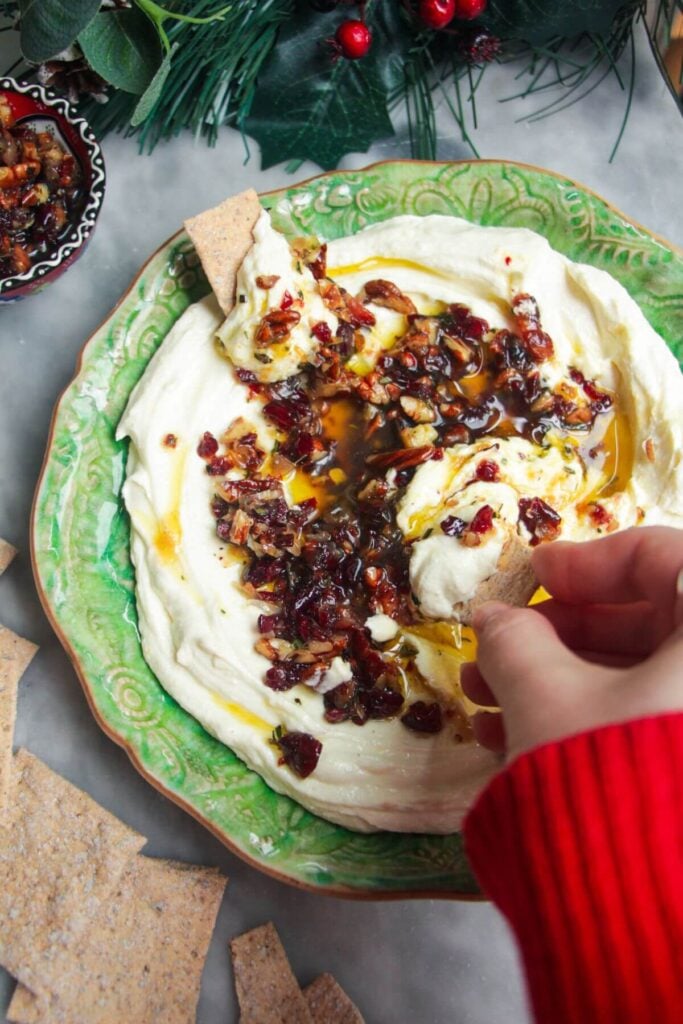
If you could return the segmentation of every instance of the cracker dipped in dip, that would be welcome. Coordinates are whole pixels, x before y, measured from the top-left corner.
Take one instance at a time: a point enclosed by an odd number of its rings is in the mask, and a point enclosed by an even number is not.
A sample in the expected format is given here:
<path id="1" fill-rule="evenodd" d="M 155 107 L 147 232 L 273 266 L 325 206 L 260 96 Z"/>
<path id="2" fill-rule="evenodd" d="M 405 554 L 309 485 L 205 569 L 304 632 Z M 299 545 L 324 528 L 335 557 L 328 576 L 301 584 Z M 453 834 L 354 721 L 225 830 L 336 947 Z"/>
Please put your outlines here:
<path id="1" fill-rule="evenodd" d="M 316 239 L 288 240 L 274 229 L 254 193 L 245 193 L 187 224 L 216 294 L 189 308 L 162 344 L 134 391 L 117 433 L 130 441 L 124 497 L 131 519 L 139 617 L 144 656 L 168 693 L 275 788 L 327 819 L 357 830 L 452 832 L 499 762 L 474 741 L 469 718 L 475 709 L 459 689 L 460 666 L 475 656 L 475 638 L 468 624 L 476 604 L 493 596 L 525 604 L 536 589 L 528 558 L 538 543 L 589 539 L 638 524 L 683 524 L 683 381 L 675 359 L 622 287 L 605 272 L 570 262 L 528 229 L 482 228 L 456 218 L 400 216 L 328 244 Z"/>

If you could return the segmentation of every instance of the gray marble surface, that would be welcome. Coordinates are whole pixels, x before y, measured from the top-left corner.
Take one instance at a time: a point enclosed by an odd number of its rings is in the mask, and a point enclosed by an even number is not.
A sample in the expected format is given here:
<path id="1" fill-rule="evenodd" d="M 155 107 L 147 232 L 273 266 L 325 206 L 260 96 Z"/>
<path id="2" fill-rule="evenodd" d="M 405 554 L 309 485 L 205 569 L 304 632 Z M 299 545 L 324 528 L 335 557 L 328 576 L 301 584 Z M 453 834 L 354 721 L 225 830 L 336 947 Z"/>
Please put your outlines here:
<path id="1" fill-rule="evenodd" d="M 113 137 L 104 141 L 109 185 L 100 222 L 87 255 L 57 283 L 22 304 L 0 310 L 0 533 L 20 547 L 20 556 L 0 582 L 0 621 L 40 644 L 40 651 L 21 683 L 16 743 L 25 746 L 149 839 L 146 853 L 222 867 L 231 879 L 205 969 L 198 1020 L 202 1024 L 231 1024 L 238 1020 L 226 945 L 231 936 L 270 919 L 276 923 L 300 981 L 306 983 L 323 970 L 332 971 L 361 1007 L 369 1024 L 526 1024 L 528 1017 L 515 947 L 503 920 L 490 905 L 431 901 L 383 903 L 351 902 L 311 895 L 270 880 L 236 859 L 199 825 L 142 781 L 123 752 L 102 734 L 90 714 L 73 669 L 44 617 L 33 582 L 28 556 L 30 507 L 54 402 L 73 374 L 76 357 L 84 341 L 110 310 L 143 261 L 188 216 L 249 185 L 263 191 L 290 181 L 282 166 L 261 173 L 256 146 L 247 164 L 239 135 L 225 130 L 213 152 L 187 135 L 157 150 L 152 158 L 138 156 L 134 141 Z M 585 183 L 646 226 L 680 244 L 683 239 L 683 206 L 680 185 L 683 162 L 683 123 L 652 61 L 646 37 L 637 33 L 638 73 L 632 111 L 616 161 L 607 163 L 625 101 L 613 78 L 606 81 L 585 101 L 549 121 L 514 124 L 530 107 L 519 101 L 502 105 L 497 100 L 512 91 L 510 70 L 493 69 L 479 94 L 480 126 L 475 137 L 481 156 L 512 159 L 543 165 Z M 404 134 L 344 162 L 355 168 L 377 159 L 409 155 Z M 439 117 L 442 157 L 455 159 L 470 156 L 445 117 Z M 12 980 L 0 970 L 0 1017 L 9 999 Z M 300 178 L 318 173 L 312 164 L 300 168 Z"/>

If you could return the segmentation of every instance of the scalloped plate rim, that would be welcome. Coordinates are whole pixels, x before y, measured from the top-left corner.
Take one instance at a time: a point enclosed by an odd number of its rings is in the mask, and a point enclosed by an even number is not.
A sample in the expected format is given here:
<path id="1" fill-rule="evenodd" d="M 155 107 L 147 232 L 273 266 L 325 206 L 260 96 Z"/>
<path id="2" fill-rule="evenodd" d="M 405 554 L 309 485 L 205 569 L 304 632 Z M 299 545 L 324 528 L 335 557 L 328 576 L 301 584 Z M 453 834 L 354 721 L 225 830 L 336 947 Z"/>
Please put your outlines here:
<path id="1" fill-rule="evenodd" d="M 84 669 L 63 628 L 59 625 L 42 582 L 36 549 L 37 511 L 45 473 L 52 454 L 56 424 L 64 399 L 81 375 L 90 346 L 126 301 L 148 267 L 160 254 L 183 236 L 185 228 L 181 228 L 166 239 L 149 255 L 115 304 L 84 342 L 77 355 L 73 375 L 59 394 L 52 411 L 43 457 L 33 496 L 30 514 L 30 557 L 35 586 L 45 615 L 72 664 L 96 723 L 109 738 L 126 753 L 134 768 L 155 789 L 191 816 L 211 833 L 232 853 L 251 867 L 284 884 L 315 894 L 361 901 L 381 901 L 431 899 L 467 902 L 484 902 L 487 898 L 484 894 L 441 889 L 375 890 L 368 891 L 336 884 L 314 884 L 273 868 L 252 856 L 180 794 L 167 786 L 144 766 L 134 746 L 116 731 L 99 711 Z M 423 160 L 387 159 L 361 167 L 331 170 L 281 187 L 258 193 L 260 200 L 334 176 L 366 173 L 381 167 L 400 165 L 439 167 L 494 165 L 519 168 L 552 177 L 595 198 L 624 221 L 683 258 L 683 248 L 647 228 L 591 188 L 559 172 L 524 162 L 492 158 L 477 160 L 440 161 Z"/>

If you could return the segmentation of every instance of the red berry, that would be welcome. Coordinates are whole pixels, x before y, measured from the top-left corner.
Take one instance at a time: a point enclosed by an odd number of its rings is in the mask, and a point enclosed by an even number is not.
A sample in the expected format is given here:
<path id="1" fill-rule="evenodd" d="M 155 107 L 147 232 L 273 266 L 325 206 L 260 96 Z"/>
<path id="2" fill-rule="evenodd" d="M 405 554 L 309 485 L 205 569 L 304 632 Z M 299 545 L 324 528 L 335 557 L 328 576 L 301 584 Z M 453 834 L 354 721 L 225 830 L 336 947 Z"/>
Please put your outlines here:
<path id="1" fill-rule="evenodd" d="M 363 21 L 351 19 L 344 22 L 339 26 L 335 34 L 335 40 L 341 51 L 342 56 L 351 61 L 365 57 L 369 51 L 372 39 L 371 31 Z"/>
<path id="2" fill-rule="evenodd" d="M 419 17 L 426 26 L 432 29 L 437 30 L 444 28 L 452 21 L 456 13 L 456 8 L 457 4 L 456 0 L 420 0 L 418 11 Z"/>
<path id="3" fill-rule="evenodd" d="M 480 16 L 485 10 L 487 6 L 487 0 L 454 0 L 455 15 L 458 19 L 471 20 Z"/>

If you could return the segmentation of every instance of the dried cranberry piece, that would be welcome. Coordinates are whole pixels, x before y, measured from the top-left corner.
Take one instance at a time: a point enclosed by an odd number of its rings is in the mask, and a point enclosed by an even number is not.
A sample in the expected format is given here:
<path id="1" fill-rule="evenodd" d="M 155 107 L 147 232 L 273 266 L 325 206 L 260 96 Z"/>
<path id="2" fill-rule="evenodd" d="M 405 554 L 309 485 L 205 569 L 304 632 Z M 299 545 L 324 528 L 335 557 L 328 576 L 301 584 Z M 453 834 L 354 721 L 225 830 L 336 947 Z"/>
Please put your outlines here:
<path id="1" fill-rule="evenodd" d="M 554 352 L 554 348 L 552 340 L 546 332 L 534 329 L 523 333 L 523 338 L 527 349 L 530 355 L 535 362 L 542 362 L 552 358 Z"/>
<path id="2" fill-rule="evenodd" d="M 481 535 L 490 531 L 493 527 L 493 510 L 491 506 L 487 504 L 479 508 L 468 526 L 468 531 L 474 534 Z"/>
<path id="3" fill-rule="evenodd" d="M 443 328 L 447 333 L 451 333 L 455 336 L 470 341 L 480 341 L 490 329 L 488 322 L 481 318 L 475 317 L 471 314 L 469 307 L 461 304 L 451 304 L 447 313 L 440 318 Z"/>
<path id="4" fill-rule="evenodd" d="M 480 461 L 476 468 L 475 475 L 477 480 L 488 482 L 495 482 L 500 480 L 500 472 L 498 464 L 491 460 L 483 460 Z"/>
<path id="5" fill-rule="evenodd" d="M 309 666 L 293 662 L 278 662 L 268 669 L 265 674 L 264 681 L 269 688 L 276 691 L 286 691 L 301 682 L 310 671 Z"/>
<path id="6" fill-rule="evenodd" d="M 206 470 L 209 475 L 214 476 L 218 476 L 225 475 L 234 465 L 232 461 L 229 457 L 225 456 L 223 457 L 214 457 L 207 465 Z"/>
<path id="7" fill-rule="evenodd" d="M 535 546 L 541 542 L 555 539 L 560 533 L 562 520 L 559 514 L 541 498 L 536 497 L 531 499 L 523 498 L 519 500 L 519 521 L 524 525 L 531 535 L 531 545 Z"/>
<path id="8" fill-rule="evenodd" d="M 308 777 L 315 769 L 318 763 L 322 749 L 322 743 L 310 734 L 302 732 L 288 732 L 278 738 L 276 742 L 281 752 L 283 762 L 302 778 Z"/>
<path id="9" fill-rule="evenodd" d="M 442 532 L 448 536 L 455 537 L 460 537 L 464 531 L 466 526 L 466 522 L 459 517 L 452 515 L 445 518 L 440 524 Z"/>
<path id="10" fill-rule="evenodd" d="M 418 732 L 433 734 L 440 732 L 443 727 L 443 720 L 441 706 L 437 703 L 429 703 L 422 701 L 417 701 L 412 704 L 401 718 L 401 722 L 408 728 Z"/>
<path id="11" fill-rule="evenodd" d="M 589 508 L 589 515 L 595 526 L 605 526 L 611 523 L 613 518 L 611 514 L 604 506 L 597 502 L 593 502 Z"/>
<path id="12" fill-rule="evenodd" d="M 254 560 L 248 568 L 245 577 L 245 581 L 257 588 L 261 587 L 268 583 L 272 583 L 278 580 L 287 580 L 287 569 L 285 560 L 280 558 L 265 557 L 260 559 Z"/>
<path id="13" fill-rule="evenodd" d="M 258 386 L 258 379 L 253 371 L 242 368 L 235 368 L 235 374 L 242 383 L 249 385 L 254 385 Z"/>
<path id="14" fill-rule="evenodd" d="M 230 541 L 230 536 L 232 524 L 231 521 L 220 519 L 217 523 L 216 532 L 219 539 L 225 542 Z"/>
<path id="15" fill-rule="evenodd" d="M 401 694 L 387 687 L 375 687 L 369 690 L 363 691 L 359 696 L 360 701 L 366 709 L 368 718 L 378 720 L 390 718 L 396 715 L 404 703 L 404 698 Z"/>
<path id="16" fill-rule="evenodd" d="M 212 513 L 216 519 L 221 519 L 230 511 L 230 506 L 223 498 L 215 494 L 211 501 L 211 509 Z"/>
<path id="17" fill-rule="evenodd" d="M 218 442 L 214 436 L 208 431 L 203 434 L 197 448 L 197 453 L 201 458 L 208 459 L 212 458 L 218 452 Z"/>
<path id="18" fill-rule="evenodd" d="M 587 379 L 577 368 L 570 368 L 570 376 L 573 381 L 581 386 L 585 394 L 590 400 L 595 412 L 601 412 L 611 407 L 612 403 L 611 397 L 597 387 L 594 381 Z"/>
<path id="19" fill-rule="evenodd" d="M 322 321 L 313 325 L 311 329 L 312 335 L 324 345 L 329 345 L 332 340 L 332 333 L 329 326 L 326 322 Z"/>
<path id="20" fill-rule="evenodd" d="M 258 629 L 261 634 L 272 634 L 276 636 L 284 636 L 287 634 L 282 632 L 286 627 L 283 615 L 277 614 L 260 614 L 258 618 Z"/>
<path id="21" fill-rule="evenodd" d="M 292 296 L 288 290 L 285 290 L 282 297 L 280 305 L 280 310 L 286 310 L 290 308 L 293 304 L 294 300 Z"/>

